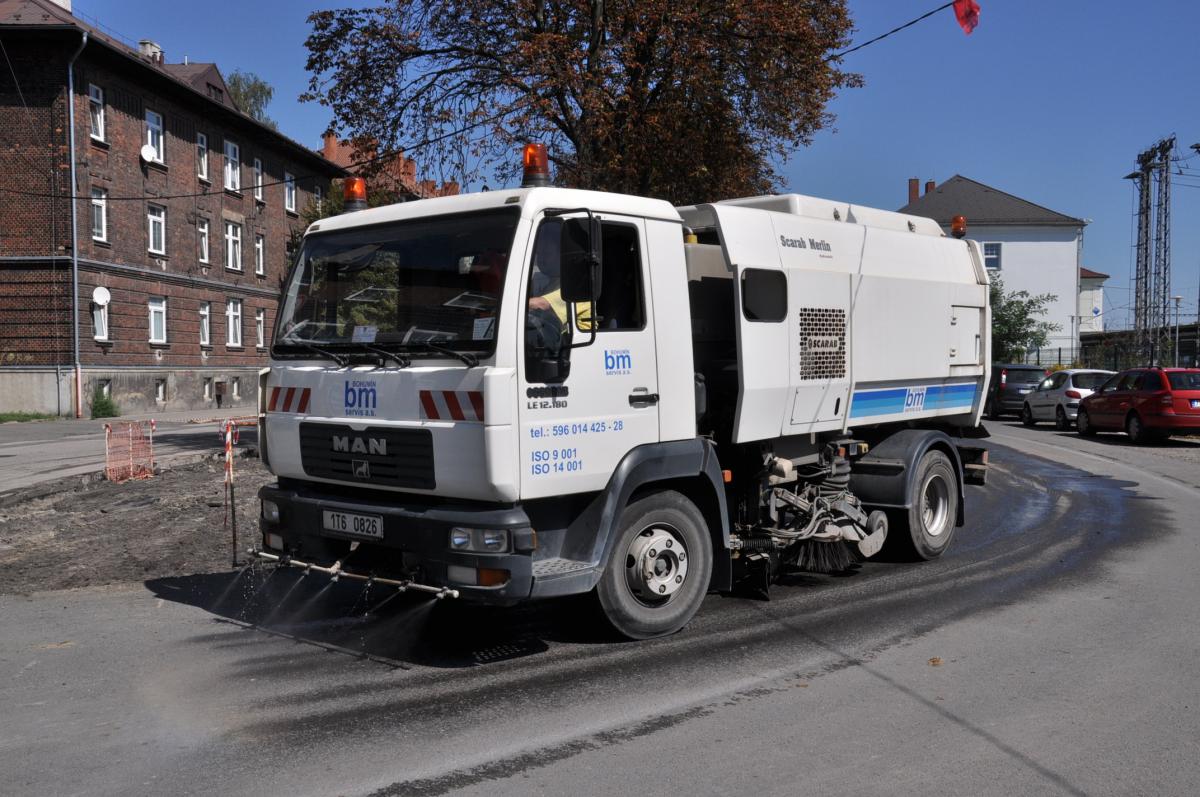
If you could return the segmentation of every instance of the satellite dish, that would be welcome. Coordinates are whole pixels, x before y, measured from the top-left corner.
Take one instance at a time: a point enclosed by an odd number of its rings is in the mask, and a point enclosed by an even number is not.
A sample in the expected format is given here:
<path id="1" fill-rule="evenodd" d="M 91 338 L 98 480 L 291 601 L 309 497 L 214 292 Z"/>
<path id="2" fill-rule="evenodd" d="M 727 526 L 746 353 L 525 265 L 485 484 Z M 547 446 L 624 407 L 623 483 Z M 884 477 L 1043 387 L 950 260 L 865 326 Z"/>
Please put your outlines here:
<path id="1" fill-rule="evenodd" d="M 101 307 L 106 306 L 111 302 L 111 295 L 108 289 L 102 286 L 97 286 L 92 293 L 92 300 L 94 304 Z"/>
<path id="2" fill-rule="evenodd" d="M 148 163 L 157 160 L 157 150 L 149 144 L 145 144 L 140 151 L 140 156 L 143 161 Z"/>

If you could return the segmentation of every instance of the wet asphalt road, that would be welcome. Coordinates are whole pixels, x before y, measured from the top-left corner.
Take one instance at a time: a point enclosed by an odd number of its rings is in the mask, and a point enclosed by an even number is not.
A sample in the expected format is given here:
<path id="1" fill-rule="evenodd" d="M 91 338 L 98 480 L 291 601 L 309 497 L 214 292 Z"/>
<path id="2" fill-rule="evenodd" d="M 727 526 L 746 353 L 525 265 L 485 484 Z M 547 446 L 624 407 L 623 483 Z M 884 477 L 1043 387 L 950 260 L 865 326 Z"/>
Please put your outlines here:
<path id="1" fill-rule="evenodd" d="M 666 640 L 619 644 L 595 633 L 580 602 L 565 602 L 504 611 L 468 612 L 404 596 L 379 605 L 385 595 L 278 574 L 211 575 L 0 600 L 0 793 L 23 794 L 779 794 L 1193 794 L 1200 790 L 1200 622 L 1200 470 L 1184 442 L 1178 458 L 1001 423 L 996 426 L 988 487 L 967 489 L 968 521 L 943 559 L 928 563 L 869 562 L 853 575 L 800 577 L 774 589 L 769 602 L 713 596 L 686 630 Z"/>

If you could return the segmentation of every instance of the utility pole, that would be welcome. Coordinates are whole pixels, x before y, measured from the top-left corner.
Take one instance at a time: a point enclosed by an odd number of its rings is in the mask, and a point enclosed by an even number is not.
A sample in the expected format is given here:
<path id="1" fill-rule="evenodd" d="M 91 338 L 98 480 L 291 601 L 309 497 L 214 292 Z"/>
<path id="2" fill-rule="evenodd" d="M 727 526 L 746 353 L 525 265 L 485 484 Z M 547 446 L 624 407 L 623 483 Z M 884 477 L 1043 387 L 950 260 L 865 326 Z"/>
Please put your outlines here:
<path id="1" fill-rule="evenodd" d="M 1147 359 L 1150 349 L 1149 333 L 1150 247 L 1151 206 L 1151 181 L 1152 157 L 1147 150 L 1137 157 L 1139 169 L 1125 177 L 1136 181 L 1138 193 L 1136 246 L 1135 250 L 1134 323 L 1134 339 L 1139 358 Z"/>
<path id="2" fill-rule="evenodd" d="M 1135 340 L 1141 356 L 1148 364 L 1154 364 L 1161 353 L 1169 322 L 1170 272 L 1170 172 L 1171 158 L 1175 145 L 1175 136 L 1161 140 L 1137 156 L 1138 170 L 1125 177 L 1136 181 L 1138 186 L 1138 208 L 1135 277 L 1135 303 L 1134 318 Z M 1158 190 L 1152 216 L 1152 188 L 1155 177 L 1158 181 Z M 1154 228 L 1153 250 L 1150 240 L 1152 221 Z"/>
<path id="3" fill-rule="evenodd" d="M 1180 363 L 1179 346 L 1180 312 L 1181 301 L 1183 297 L 1179 294 L 1171 297 L 1175 305 L 1174 366 L 1178 368 Z"/>
<path id="4" fill-rule="evenodd" d="M 1175 145 L 1175 136 L 1159 141 L 1155 148 L 1158 161 L 1158 189 L 1155 236 L 1154 281 L 1151 301 L 1154 314 L 1154 332 L 1156 348 L 1160 352 L 1164 351 L 1170 336 L 1170 308 L 1171 286 L 1170 178 L 1171 158 Z"/>

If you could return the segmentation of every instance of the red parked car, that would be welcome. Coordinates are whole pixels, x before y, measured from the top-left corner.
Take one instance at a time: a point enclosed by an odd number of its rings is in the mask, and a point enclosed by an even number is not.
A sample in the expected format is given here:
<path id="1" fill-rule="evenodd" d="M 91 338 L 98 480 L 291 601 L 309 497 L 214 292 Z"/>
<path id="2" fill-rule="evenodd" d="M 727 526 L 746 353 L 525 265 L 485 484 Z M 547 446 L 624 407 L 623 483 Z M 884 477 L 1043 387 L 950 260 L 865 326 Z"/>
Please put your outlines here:
<path id="1" fill-rule="evenodd" d="M 1200 434 L 1200 368 L 1168 368 L 1152 367 L 1131 369 L 1118 373 L 1081 402 L 1077 418 L 1077 428 L 1080 435 L 1089 436 L 1101 431 L 1125 431 L 1135 443 L 1164 439 L 1172 435 Z"/>

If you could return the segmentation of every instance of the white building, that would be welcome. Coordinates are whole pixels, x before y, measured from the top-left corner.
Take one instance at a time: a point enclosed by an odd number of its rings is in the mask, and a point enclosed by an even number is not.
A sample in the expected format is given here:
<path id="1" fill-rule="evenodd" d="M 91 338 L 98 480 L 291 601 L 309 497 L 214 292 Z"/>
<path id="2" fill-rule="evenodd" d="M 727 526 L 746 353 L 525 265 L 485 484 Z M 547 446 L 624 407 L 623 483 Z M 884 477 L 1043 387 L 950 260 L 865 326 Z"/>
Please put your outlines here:
<path id="1" fill-rule="evenodd" d="M 899 212 L 932 218 L 948 232 L 953 216 L 962 215 L 967 219 L 967 236 L 981 243 L 987 268 L 1002 279 L 1006 291 L 1024 290 L 1033 295 L 1050 293 L 1056 297 L 1043 319 L 1059 327 L 1040 354 L 1029 353 L 1043 363 L 1074 360 L 1080 331 L 1103 329 L 1103 273 L 1082 270 L 1083 230 L 1088 221 L 1068 216 L 956 174 L 939 186 L 927 181 L 924 195 L 920 195 L 918 180 L 909 179 L 909 202 Z"/>

